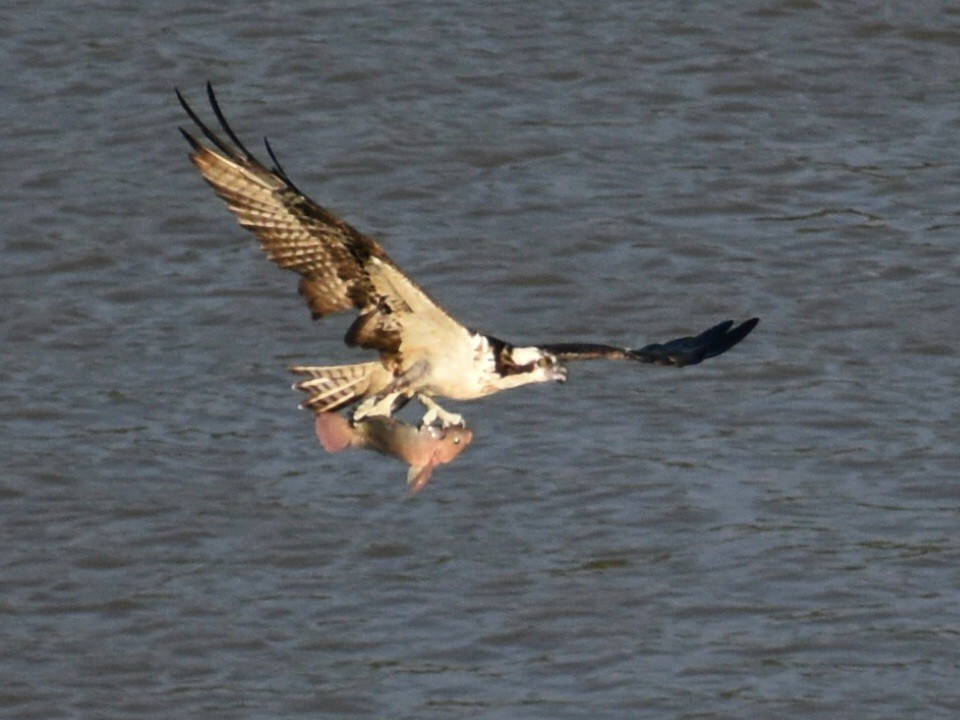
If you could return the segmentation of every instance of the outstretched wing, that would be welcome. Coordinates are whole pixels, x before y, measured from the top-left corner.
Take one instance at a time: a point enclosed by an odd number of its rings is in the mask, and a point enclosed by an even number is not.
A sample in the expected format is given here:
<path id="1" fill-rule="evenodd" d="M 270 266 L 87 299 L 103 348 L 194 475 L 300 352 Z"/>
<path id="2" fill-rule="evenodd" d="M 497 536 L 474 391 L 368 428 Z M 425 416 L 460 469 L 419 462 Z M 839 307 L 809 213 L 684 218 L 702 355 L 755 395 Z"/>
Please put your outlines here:
<path id="1" fill-rule="evenodd" d="M 624 349 L 602 344 L 574 343 L 544 345 L 540 348 L 552 354 L 560 361 L 571 361 L 596 359 L 627 360 L 678 367 L 697 364 L 704 360 L 724 353 L 745 338 L 759 322 L 759 318 L 753 318 L 735 327 L 733 321 L 729 320 L 718 324 L 698 335 L 679 338 L 663 343 L 653 343 L 638 349 Z"/>
<path id="2" fill-rule="evenodd" d="M 696 364 L 725 352 L 743 340 L 758 324 L 759 318 L 753 318 L 735 327 L 733 321 L 729 320 L 718 324 L 696 336 L 678 338 L 662 344 L 650 344 L 638 349 L 630 351 L 631 358 L 641 362 L 680 367 Z"/>
<path id="3" fill-rule="evenodd" d="M 315 318 L 351 308 L 359 309 L 361 316 L 348 333 L 347 343 L 382 350 L 396 350 L 399 345 L 403 315 L 414 312 L 436 315 L 434 321 L 455 323 L 426 294 L 404 275 L 376 242 L 306 196 L 288 177 L 265 138 L 266 149 L 273 165 L 266 167 L 244 146 L 225 119 L 209 82 L 206 92 L 216 119 L 230 142 L 223 139 L 200 119 L 177 89 L 176 94 L 185 111 L 213 147 L 207 147 L 184 129 L 179 129 L 192 147 L 190 159 L 243 226 L 254 233 L 270 259 L 281 267 L 295 271 L 301 276 L 300 288 Z"/>

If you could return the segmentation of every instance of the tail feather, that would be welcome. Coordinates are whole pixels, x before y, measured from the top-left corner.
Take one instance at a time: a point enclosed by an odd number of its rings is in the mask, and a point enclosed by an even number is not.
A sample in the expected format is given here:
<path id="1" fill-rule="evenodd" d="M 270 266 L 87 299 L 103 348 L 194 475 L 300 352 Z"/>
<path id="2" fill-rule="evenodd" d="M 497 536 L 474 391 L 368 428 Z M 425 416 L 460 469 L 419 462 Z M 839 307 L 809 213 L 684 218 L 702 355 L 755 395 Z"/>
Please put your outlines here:
<path id="1" fill-rule="evenodd" d="M 338 366 L 300 366 L 289 368 L 296 374 L 307 375 L 308 379 L 295 383 L 294 388 L 309 394 L 301 404 L 302 408 L 309 409 L 316 413 L 332 412 L 349 405 L 366 395 L 371 383 L 371 379 L 379 364 L 375 362 Z"/>

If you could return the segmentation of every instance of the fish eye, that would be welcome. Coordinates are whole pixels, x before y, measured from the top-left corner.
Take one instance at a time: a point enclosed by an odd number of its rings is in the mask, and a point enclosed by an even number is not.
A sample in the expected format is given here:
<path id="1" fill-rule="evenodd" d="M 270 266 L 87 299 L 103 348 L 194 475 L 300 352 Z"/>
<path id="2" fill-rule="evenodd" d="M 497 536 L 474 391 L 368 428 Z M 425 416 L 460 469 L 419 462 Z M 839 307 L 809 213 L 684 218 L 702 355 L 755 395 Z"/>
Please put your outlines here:
<path id="1" fill-rule="evenodd" d="M 461 441 L 461 438 L 458 436 L 454 438 L 454 443 L 455 445 L 459 445 Z"/>

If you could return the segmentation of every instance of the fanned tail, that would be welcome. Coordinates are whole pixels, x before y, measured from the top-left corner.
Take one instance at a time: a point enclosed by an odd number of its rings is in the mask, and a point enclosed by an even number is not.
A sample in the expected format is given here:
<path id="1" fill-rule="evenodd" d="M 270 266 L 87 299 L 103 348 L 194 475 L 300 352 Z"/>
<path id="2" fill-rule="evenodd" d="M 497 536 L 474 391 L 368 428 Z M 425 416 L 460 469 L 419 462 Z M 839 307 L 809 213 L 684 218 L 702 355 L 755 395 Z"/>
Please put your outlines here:
<path id="1" fill-rule="evenodd" d="M 376 361 L 358 364 L 335 366 L 299 366 L 290 368 L 291 372 L 309 376 L 308 379 L 296 383 L 293 387 L 308 394 L 308 398 L 301 403 L 302 408 L 309 409 L 316 413 L 332 412 L 349 405 L 365 396 L 370 386 L 372 377 L 379 365 Z"/>

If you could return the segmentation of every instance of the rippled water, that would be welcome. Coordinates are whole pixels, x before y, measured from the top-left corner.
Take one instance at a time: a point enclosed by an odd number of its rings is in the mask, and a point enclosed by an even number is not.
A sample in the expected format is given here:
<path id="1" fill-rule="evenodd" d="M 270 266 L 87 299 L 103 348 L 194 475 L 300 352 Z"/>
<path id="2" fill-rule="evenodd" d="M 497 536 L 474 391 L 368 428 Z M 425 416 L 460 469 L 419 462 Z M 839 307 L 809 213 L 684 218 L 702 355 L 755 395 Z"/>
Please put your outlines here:
<path id="1" fill-rule="evenodd" d="M 731 718 L 955 718 L 960 710 L 960 455 L 957 451 L 960 133 L 960 14 L 937 3 L 828 5 L 817 3 L 462 3 L 240 4 L 28 3 L 17 0 L 0 13 L 0 91 L 3 113 L 0 413 L 5 471 L 0 478 L 0 716 L 15 718 Z M 533 387 L 460 407 L 477 433 L 473 446 L 413 500 L 404 494 L 402 465 L 368 453 L 325 455 L 289 387 L 288 364 L 353 360 L 340 339 L 346 320 L 311 323 L 288 275 L 273 268 L 189 167 L 173 85 L 198 102 L 209 77 L 239 132 L 253 140 L 267 132 L 291 175 L 317 198 L 381 239 L 394 257 L 463 321 L 509 339 L 639 344 L 700 330 L 723 318 L 763 317 L 757 332 L 729 354 L 685 371 L 599 364 L 575 366 L 566 387 Z"/>

